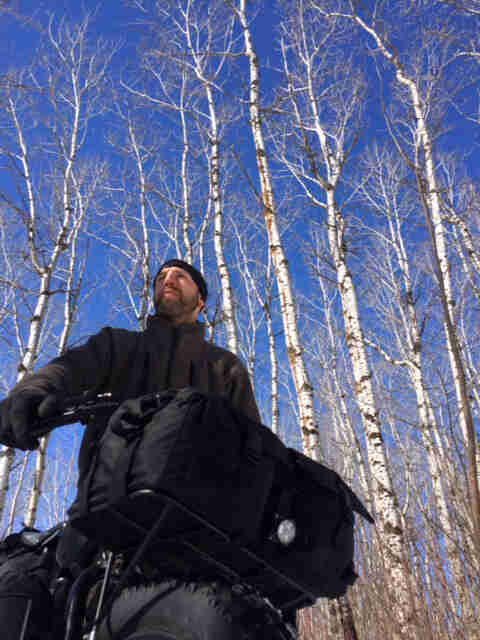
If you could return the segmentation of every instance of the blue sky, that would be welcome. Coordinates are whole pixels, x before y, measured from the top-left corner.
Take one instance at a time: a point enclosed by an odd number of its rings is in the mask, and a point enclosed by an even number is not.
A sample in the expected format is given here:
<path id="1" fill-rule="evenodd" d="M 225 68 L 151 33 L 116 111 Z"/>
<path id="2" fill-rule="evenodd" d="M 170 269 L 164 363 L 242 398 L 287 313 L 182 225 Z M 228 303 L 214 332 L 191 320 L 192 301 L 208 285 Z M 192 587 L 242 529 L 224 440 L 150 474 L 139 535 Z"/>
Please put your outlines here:
<path id="1" fill-rule="evenodd" d="M 129 52 L 129 47 L 137 45 L 139 31 L 138 20 L 140 14 L 138 10 L 129 6 L 122 0 L 107 0 L 100 2 L 93 0 L 84 0 L 78 3 L 65 0 L 16 0 L 21 14 L 34 20 L 37 15 L 43 23 L 45 15 L 53 12 L 60 17 L 62 13 L 73 19 L 80 19 L 85 10 L 95 13 L 95 30 L 105 38 L 124 42 L 126 46 L 124 52 L 118 56 L 117 62 L 119 66 L 123 64 Z M 0 50 L 3 68 L 13 61 L 24 62 L 35 43 L 35 29 L 18 29 L 18 22 L 15 18 L 2 16 L 0 20 Z M 274 44 L 275 40 L 273 30 L 278 22 L 278 12 L 274 2 L 258 3 L 256 18 L 252 23 L 252 31 L 258 53 L 265 62 L 269 59 L 273 61 L 277 56 Z"/>
<path id="2" fill-rule="evenodd" d="M 97 11 L 92 33 L 113 41 L 120 40 L 123 46 L 114 58 L 113 74 L 119 74 L 128 62 L 135 62 L 135 48 L 141 31 L 136 24 L 138 11 L 127 7 L 118 0 L 103 3 L 91 2 L 23 2 L 19 0 L 18 7 L 23 14 L 37 16 L 45 25 L 45 14 L 53 10 L 59 18 L 63 11 L 68 18 L 82 17 L 84 7 Z M 314 280 L 306 266 L 301 247 L 309 229 L 309 216 L 320 216 L 318 212 L 302 206 L 303 200 L 296 194 L 290 202 L 287 198 L 291 183 L 277 179 L 276 194 L 285 216 L 291 214 L 288 230 L 285 234 L 287 251 L 299 303 L 304 311 L 317 291 Z M 132 326 L 131 315 L 114 314 L 108 306 L 111 290 L 118 286 L 110 274 L 106 277 L 105 263 L 113 255 L 96 247 L 92 255 L 92 267 L 102 286 L 95 294 L 94 301 L 89 302 L 72 339 L 78 340 L 97 330 L 107 322 L 115 325 Z M 278 78 L 267 63 L 274 65 L 279 61 L 276 41 L 275 26 L 277 22 L 276 3 L 266 1 L 262 3 L 250 3 L 250 8 L 259 5 L 259 12 L 251 27 L 262 67 L 262 89 L 264 101 L 268 103 Z M 0 21 L 0 75 L 12 67 L 21 67 L 34 58 L 39 36 L 34 28 L 22 27 L 13 19 L 3 17 Z M 439 147 L 466 153 L 466 169 L 470 176 L 478 179 L 480 170 L 478 150 L 480 127 L 468 121 L 451 109 L 448 121 L 449 129 L 439 142 Z M 379 83 L 370 55 L 364 55 L 362 61 L 369 85 L 363 126 L 357 150 L 358 155 L 375 140 L 382 144 L 386 139 L 386 127 L 380 113 L 378 95 Z M 356 226 L 359 242 L 351 256 L 360 293 L 365 295 L 361 300 L 363 318 L 368 328 L 374 330 L 379 337 L 389 339 L 388 335 L 383 336 L 375 311 L 370 306 L 370 295 L 376 286 L 366 280 L 362 268 L 363 255 L 362 250 L 366 244 L 366 234 Z M 91 125 L 88 153 L 102 158 L 111 154 L 101 136 L 109 123 L 107 118 Z M 246 126 L 239 134 L 240 151 L 254 182 L 258 185 L 250 133 Z M 318 307 L 301 318 L 302 329 L 308 338 L 314 331 L 311 317 L 320 325 L 323 321 L 322 310 Z M 425 236 L 422 219 L 420 215 L 416 220 L 421 231 L 415 229 L 408 234 L 414 254 L 416 241 L 420 251 Z M 349 209 L 348 215 L 361 217 L 364 222 L 370 221 L 371 212 L 365 207 L 361 209 Z M 392 72 L 386 72 L 385 94 L 391 95 Z M 474 87 L 469 94 L 469 108 L 473 112 L 477 95 Z M 277 316 L 279 350 L 282 355 L 283 343 L 280 320 Z M 340 191 L 340 195 L 352 188 L 347 181 Z M 233 274 L 235 284 L 239 285 L 242 273 Z M 438 341 L 438 327 L 429 327 Z M 232 193 L 240 179 L 232 179 Z M 215 260 L 210 253 L 213 279 Z M 270 390 L 266 387 L 261 389 L 266 399 Z M 355 161 L 348 170 L 352 172 L 357 169 Z M 260 346 L 259 353 L 265 354 L 264 346 Z M 340 310 L 338 305 L 339 326 L 341 326 Z M 5 179 L 0 173 L 0 186 Z M 254 200 L 250 193 L 250 203 Z M 278 165 L 275 169 L 278 178 Z"/>
<path id="3" fill-rule="evenodd" d="M 72 2 L 59 2 L 52 0 L 40 2 L 19 0 L 18 5 L 21 13 L 39 18 L 45 25 L 45 15 L 53 10 L 59 18 L 63 11 L 68 18 L 80 17 L 85 9 L 97 12 L 93 26 L 94 33 L 109 39 L 122 41 L 123 45 L 114 58 L 113 74 L 121 72 L 127 63 L 135 57 L 135 48 L 141 31 L 136 23 L 139 15 L 139 11 L 126 6 L 120 1 L 99 3 L 90 1 L 79 4 Z M 278 21 L 277 3 L 273 2 L 255 3 L 259 11 L 251 27 L 262 67 L 262 84 L 263 98 L 267 103 L 278 76 L 268 67 L 279 63 L 275 28 Z M 11 66 L 21 66 L 33 58 L 38 40 L 38 32 L 32 28 L 20 27 L 14 19 L 3 17 L 0 23 L 0 69 L 3 73 Z M 451 108 L 449 118 L 449 131 L 440 140 L 440 147 L 466 153 L 466 169 L 472 178 L 480 176 L 480 165 L 478 154 L 478 143 L 480 135 L 480 127 L 472 125 Z M 364 126 L 357 148 L 359 152 L 375 140 L 383 142 L 386 132 L 385 124 L 379 113 L 378 82 L 373 65 L 367 61 L 365 69 L 370 83 Z M 101 158 L 107 152 L 102 139 L 104 120 L 91 124 L 91 134 L 88 145 L 89 152 Z M 249 132 L 244 130 L 244 146 L 241 150 L 251 175 L 258 185 Z M 305 270 L 302 260 L 292 260 L 292 272 L 300 291 L 305 278 Z M 306 231 L 305 227 L 292 225 L 291 238 Z M 477 94 L 472 90 L 469 99 L 475 102 Z M 386 74 L 390 83 L 392 74 Z M 369 212 L 365 210 L 362 215 L 368 216 Z M 387 82 L 386 89 L 388 95 L 389 87 Z"/>

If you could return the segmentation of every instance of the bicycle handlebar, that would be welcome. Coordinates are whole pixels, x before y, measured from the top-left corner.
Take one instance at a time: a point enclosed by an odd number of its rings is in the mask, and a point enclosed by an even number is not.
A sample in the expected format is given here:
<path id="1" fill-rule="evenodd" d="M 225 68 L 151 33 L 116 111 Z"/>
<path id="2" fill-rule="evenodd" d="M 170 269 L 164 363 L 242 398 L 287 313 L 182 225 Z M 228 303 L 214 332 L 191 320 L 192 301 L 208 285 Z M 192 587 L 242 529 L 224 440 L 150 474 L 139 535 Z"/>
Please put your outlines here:
<path id="1" fill-rule="evenodd" d="M 111 414 L 120 405 L 121 401 L 110 393 L 92 395 L 88 392 L 81 395 L 68 398 L 62 403 L 62 411 L 48 418 L 40 419 L 35 423 L 31 432 L 34 437 L 40 438 L 48 433 L 53 429 L 59 426 L 65 426 L 71 424 L 80 423 L 85 424 L 88 419 L 95 415 L 104 414 Z"/>

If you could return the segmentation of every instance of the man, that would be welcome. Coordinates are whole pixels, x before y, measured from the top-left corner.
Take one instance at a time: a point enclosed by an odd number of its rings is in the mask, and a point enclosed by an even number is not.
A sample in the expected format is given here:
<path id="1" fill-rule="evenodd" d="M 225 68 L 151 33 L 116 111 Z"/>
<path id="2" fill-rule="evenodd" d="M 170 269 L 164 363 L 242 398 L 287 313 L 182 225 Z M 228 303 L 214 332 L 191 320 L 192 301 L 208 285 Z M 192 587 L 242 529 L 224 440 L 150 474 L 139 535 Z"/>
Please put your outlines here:
<path id="1" fill-rule="evenodd" d="M 56 411 L 56 398 L 80 394 L 88 390 L 97 393 L 110 392 L 122 399 L 134 398 L 150 392 L 192 386 L 204 392 L 226 394 L 234 405 L 255 421 L 261 421 L 246 368 L 234 354 L 204 339 L 204 326 L 196 320 L 204 308 L 208 293 L 207 285 L 201 273 L 188 263 L 174 258 L 161 266 L 154 281 L 153 296 L 156 314 L 149 317 L 145 331 L 131 331 L 106 327 L 81 346 L 73 348 L 34 373 L 24 377 L 0 405 L 0 441 L 22 449 L 35 449 L 39 444 L 30 431 L 37 417 L 47 417 Z M 92 449 L 106 424 L 92 422 L 87 428 L 80 452 L 80 479 L 88 464 Z"/>
<path id="2" fill-rule="evenodd" d="M 202 274 L 191 265 L 181 260 L 170 260 L 161 266 L 154 281 L 153 297 L 156 314 L 149 318 L 145 331 L 131 331 L 106 327 L 82 345 L 71 349 L 36 372 L 23 378 L 0 405 L 0 442 L 23 449 L 35 449 L 39 443 L 30 431 L 39 417 L 47 417 L 57 411 L 57 398 L 72 396 L 87 391 L 98 393 L 110 392 L 121 400 L 138 397 L 151 392 L 188 387 L 194 387 L 201 391 L 227 395 L 234 406 L 256 421 L 260 420 L 258 410 L 246 369 L 235 355 L 204 340 L 204 326 L 197 321 L 207 299 L 208 289 Z M 96 551 L 96 544 L 70 525 L 63 532 L 56 553 L 56 566 L 66 575 L 77 576 L 83 567 L 87 566 Z M 106 424 L 106 418 L 94 418 L 88 423 L 80 449 L 78 487 L 83 486 L 88 473 L 90 463 Z M 33 578 L 21 574 L 16 582 L 0 586 L 0 602 L 17 592 L 24 593 Z M 10 605 L 0 609 L 0 627 L 12 629 L 12 612 Z M 79 503 L 77 498 L 68 512 L 73 519 Z M 23 609 L 18 616 L 18 627 L 23 622 Z M 38 615 L 31 621 L 38 625 Z"/>

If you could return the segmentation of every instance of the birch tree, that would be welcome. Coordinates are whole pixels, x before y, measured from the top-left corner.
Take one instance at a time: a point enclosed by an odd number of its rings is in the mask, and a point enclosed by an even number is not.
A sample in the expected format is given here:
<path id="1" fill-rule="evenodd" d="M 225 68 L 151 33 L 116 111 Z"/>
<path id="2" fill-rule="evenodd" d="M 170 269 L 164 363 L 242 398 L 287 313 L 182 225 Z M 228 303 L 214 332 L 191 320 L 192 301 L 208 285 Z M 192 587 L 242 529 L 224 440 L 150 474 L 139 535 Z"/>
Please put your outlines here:
<path id="1" fill-rule="evenodd" d="M 59 270 L 77 232 L 73 192 L 79 155 L 86 141 L 90 120 L 102 112 L 103 87 L 108 64 L 114 52 L 111 45 L 101 40 L 91 45 L 88 34 L 90 15 L 74 26 L 51 15 L 43 33 L 42 44 L 32 65 L 26 69 L 10 74 L 9 80 L 2 88 L 2 105 L 5 128 L 1 152 L 7 169 L 15 176 L 16 191 L 4 189 L 1 196 L 5 206 L 17 220 L 22 230 L 30 274 L 22 285 L 29 294 L 26 300 L 30 320 L 23 326 L 17 325 L 17 338 L 19 358 L 17 381 L 33 369 L 40 355 L 42 327 L 54 297 L 65 292 L 64 278 Z M 8 448 L 3 450 L 0 465 L 0 510 L 4 509 L 14 452 Z M 36 131 L 31 123 L 40 125 Z"/>
<path id="2" fill-rule="evenodd" d="M 130 94 L 129 104 L 132 114 L 134 104 L 137 111 L 136 126 L 141 128 L 142 119 L 149 121 L 149 130 L 144 129 L 145 143 L 149 140 L 150 131 L 154 130 L 157 138 L 155 151 L 150 144 L 151 153 L 148 190 L 152 199 L 149 214 L 152 227 L 168 244 L 173 246 L 177 257 L 182 257 L 191 263 L 198 251 L 199 237 L 203 237 L 205 230 L 204 222 L 209 213 L 208 196 L 203 185 L 205 174 L 199 167 L 199 141 L 195 134 L 195 123 L 192 119 L 198 108 L 198 87 L 190 70 L 183 62 L 185 54 L 176 47 L 175 30 L 167 19 L 143 6 L 143 2 L 135 4 L 145 16 L 145 31 L 151 34 L 147 44 L 143 45 L 139 51 L 139 63 L 127 69 L 121 87 Z M 179 56 L 180 63 L 173 57 L 176 52 Z M 155 155 L 158 161 L 152 164 Z"/>
<path id="3" fill-rule="evenodd" d="M 157 105 L 159 111 L 169 111 L 177 118 L 182 132 L 181 171 L 185 256 L 188 261 L 193 261 L 193 242 L 189 239 L 193 228 L 205 228 L 201 221 L 213 217 L 213 234 L 215 254 L 222 292 L 222 317 L 226 328 L 228 349 L 236 353 L 239 349 L 230 272 L 224 250 L 224 199 L 221 170 L 226 156 L 220 147 L 225 133 L 225 116 L 228 112 L 223 104 L 222 86 L 228 76 L 229 58 L 232 46 L 232 15 L 225 10 L 222 2 L 211 3 L 207 6 L 192 0 L 186 0 L 180 3 L 167 3 L 157 6 L 149 19 L 154 26 L 150 46 L 144 53 L 143 66 L 155 83 L 147 89 L 130 85 L 129 89 L 136 95 Z M 198 166 L 195 170 L 199 181 L 207 185 L 196 191 L 192 181 L 192 164 L 195 159 Z M 203 215 L 199 210 L 202 192 L 208 194 Z M 205 161 L 200 168 L 199 154 L 204 153 Z M 200 212 L 194 220 L 193 208 Z M 168 75 L 162 72 L 168 67 Z M 198 235 L 194 244 L 198 246 Z"/>
<path id="4" fill-rule="evenodd" d="M 287 258 L 282 242 L 278 221 L 278 213 L 275 202 L 273 186 L 264 134 L 264 125 L 261 106 L 260 64 L 254 46 L 246 10 L 246 0 L 238 0 L 237 4 L 230 4 L 240 24 L 244 40 L 244 50 L 249 69 L 249 98 L 250 124 L 255 150 L 261 190 L 261 202 L 269 243 L 269 249 L 274 267 L 280 302 L 286 346 L 298 401 L 302 438 L 305 450 L 313 459 L 319 460 L 318 436 L 313 403 L 313 390 L 308 374 L 299 332 L 296 306 Z"/>
<path id="5" fill-rule="evenodd" d="M 110 256 L 110 265 L 114 278 L 121 283 L 120 292 L 113 305 L 117 314 L 125 317 L 140 330 L 145 329 L 151 306 L 153 280 L 155 271 L 154 257 L 166 259 L 166 247 L 171 247 L 178 238 L 175 224 L 164 210 L 170 211 L 167 193 L 162 199 L 158 194 L 162 174 L 160 157 L 162 137 L 155 134 L 155 119 L 126 95 L 122 97 L 116 94 L 114 102 L 114 120 L 107 133 L 107 139 L 112 153 L 116 159 L 117 172 L 110 172 L 108 184 L 104 189 L 108 199 L 108 212 L 103 215 L 97 227 L 91 231 L 91 235 L 99 245 L 104 247 Z"/>
<path id="6" fill-rule="evenodd" d="M 323 390 L 322 397 L 329 409 L 329 419 L 334 428 L 334 434 L 330 434 L 329 440 L 335 439 L 334 450 L 328 458 L 338 471 L 352 484 L 357 481 L 368 508 L 372 513 L 374 509 L 368 462 L 365 458 L 362 437 L 357 433 L 355 412 L 352 406 L 355 396 L 355 381 L 352 375 L 349 355 L 343 338 L 342 315 L 338 310 L 340 294 L 335 284 L 335 276 L 327 277 L 323 256 L 325 252 L 323 248 L 324 234 L 314 229 L 310 232 L 313 276 L 319 293 L 310 300 L 306 312 L 310 318 L 309 325 L 317 327 L 313 342 L 305 339 L 311 351 L 315 364 L 314 369 L 321 378 L 316 383 L 316 387 Z M 323 448 L 327 448 L 328 444 L 323 444 Z"/>
<path id="7" fill-rule="evenodd" d="M 364 80 L 347 56 L 343 55 L 340 46 L 352 33 L 339 27 L 335 20 L 323 21 L 309 4 L 300 0 L 296 4 L 292 18 L 282 25 L 282 57 L 286 87 L 281 94 L 283 108 L 286 113 L 286 125 L 277 136 L 276 151 L 280 161 L 286 167 L 309 201 L 313 211 L 325 212 L 330 255 L 341 300 L 345 333 L 355 385 L 355 392 L 366 438 L 369 466 L 372 476 L 372 492 L 382 546 L 381 550 L 387 571 L 391 577 L 391 589 L 398 597 L 398 636 L 413 632 L 413 617 L 404 533 L 396 496 L 391 477 L 372 378 L 353 274 L 348 260 L 350 247 L 348 223 L 342 210 L 348 203 L 340 204 L 338 192 L 342 182 L 343 172 L 357 138 L 364 93 Z"/>
<path id="8" fill-rule="evenodd" d="M 393 44 L 388 32 L 393 30 L 393 15 L 389 15 L 388 8 L 378 6 L 378 11 L 362 11 L 358 2 L 348 2 L 340 5 L 338 12 L 327 9 L 318 2 L 313 2 L 319 12 L 330 19 L 346 19 L 352 21 L 375 45 L 378 54 L 392 71 L 399 90 L 398 98 L 405 111 L 400 128 L 390 127 L 398 147 L 416 176 L 418 193 L 421 200 L 427 225 L 430 230 L 432 255 L 443 312 L 443 323 L 456 397 L 458 416 L 465 444 L 472 522 L 472 543 L 477 549 L 480 538 L 480 496 L 476 455 L 477 441 L 470 401 L 464 361 L 456 329 L 455 297 L 452 289 L 451 268 L 439 184 L 435 160 L 435 132 L 446 96 L 442 102 L 442 82 L 453 76 L 459 84 L 465 76 L 464 70 L 459 66 L 457 39 L 450 40 L 447 35 L 454 30 L 453 23 L 448 23 L 448 14 L 436 15 L 429 20 L 427 15 L 428 7 L 422 8 L 421 19 L 415 18 L 420 25 L 421 49 L 428 54 L 422 58 L 427 60 L 426 68 L 418 58 L 418 49 L 400 51 Z M 440 29 L 444 37 L 441 46 L 428 34 L 435 29 Z M 411 135 L 408 147 L 402 141 L 406 130 Z M 397 15 L 398 7 L 396 3 L 394 15 Z"/>
<path id="9" fill-rule="evenodd" d="M 383 225 L 377 225 L 372 232 L 374 239 L 374 255 L 372 267 L 372 281 L 377 283 L 372 306 L 385 318 L 385 334 L 389 336 L 389 341 L 381 345 L 376 338 L 368 344 L 394 368 L 405 368 L 415 395 L 418 415 L 418 432 L 425 450 L 429 482 L 431 482 L 435 503 L 424 516 L 427 527 L 432 527 L 432 534 L 437 535 L 438 528 L 443 533 L 448 562 L 444 570 L 444 580 L 449 580 L 450 571 L 464 609 L 464 615 L 471 615 L 469 595 L 465 590 L 465 566 L 462 560 L 463 536 L 459 538 L 452 512 L 457 506 L 450 504 L 446 470 L 451 466 L 444 452 L 441 431 L 430 390 L 433 380 L 426 374 L 430 364 L 425 355 L 424 342 L 429 339 L 428 324 L 433 323 L 426 310 L 431 303 L 425 293 L 421 295 L 422 288 L 426 288 L 421 274 L 412 272 L 412 241 L 408 242 L 407 231 L 417 226 L 414 222 L 414 216 L 418 214 L 418 207 L 408 185 L 406 168 L 401 159 L 376 148 L 371 153 L 368 163 L 368 178 L 363 181 L 360 191 L 370 210 L 375 212 L 377 221 L 384 221 Z M 416 417 L 401 416 L 416 424 Z M 433 519 L 432 511 L 438 512 L 438 521 Z M 451 608 L 458 606 L 458 601 L 452 593 L 455 600 Z M 376 326 L 383 325 L 384 321 L 380 319 Z M 402 414 L 408 413 L 402 405 Z M 412 455 L 411 449 L 405 463 Z"/>
<path id="10" fill-rule="evenodd" d="M 83 292 L 83 281 L 88 259 L 88 249 L 80 242 L 86 229 L 90 210 L 95 208 L 94 202 L 104 184 L 106 168 L 104 164 L 95 164 L 90 170 L 79 168 L 72 176 L 72 194 L 70 200 L 72 207 L 72 216 L 70 237 L 65 257 L 65 266 L 60 267 L 65 284 L 63 307 L 63 324 L 58 343 L 58 354 L 62 355 L 67 348 L 71 334 L 79 314 L 80 304 L 80 297 Z M 36 453 L 35 468 L 32 485 L 29 489 L 29 497 L 24 519 L 25 526 L 33 527 L 36 521 L 40 499 L 43 493 L 47 461 L 47 453 L 50 434 L 40 439 L 39 447 Z"/>
<path id="11" fill-rule="evenodd" d="M 248 199 L 245 203 L 238 202 L 227 224 L 234 230 L 236 247 L 234 264 L 243 285 L 241 293 L 243 301 L 237 315 L 240 335 L 241 355 L 246 363 L 255 387 L 257 402 L 265 415 L 270 417 L 266 422 L 275 434 L 279 435 L 280 420 L 279 383 L 279 356 L 277 346 L 277 333 L 278 313 L 274 290 L 273 266 L 269 255 L 265 256 L 265 228 L 249 215 L 250 205 Z M 268 342 L 268 362 L 262 348 L 266 338 Z"/>
<path id="12" fill-rule="evenodd" d="M 458 255 L 462 268 L 463 274 L 472 290 L 473 295 L 480 301 L 480 271 L 479 218 L 480 196 L 476 184 L 471 179 L 463 168 L 460 159 L 452 154 L 439 154 L 437 161 L 440 182 L 442 186 L 441 192 L 443 208 L 442 209 L 444 222 L 449 232 L 449 243 Z"/>
<path id="13" fill-rule="evenodd" d="M 193 0 L 186 0 L 180 10 L 182 22 L 181 31 L 185 34 L 186 46 L 190 59 L 188 63 L 204 91 L 207 104 L 205 111 L 199 112 L 198 116 L 207 122 L 209 198 L 213 204 L 214 216 L 214 243 L 218 270 L 220 277 L 223 300 L 223 315 L 227 331 L 227 347 L 234 353 L 238 353 L 239 347 L 230 274 L 224 251 L 224 215 L 221 185 L 221 155 L 220 143 L 222 134 L 219 119 L 216 95 L 221 91 L 221 75 L 228 63 L 228 58 L 232 54 L 233 38 L 233 17 L 225 12 L 223 2 L 210 2 L 207 11 L 203 11 L 201 6 Z"/>

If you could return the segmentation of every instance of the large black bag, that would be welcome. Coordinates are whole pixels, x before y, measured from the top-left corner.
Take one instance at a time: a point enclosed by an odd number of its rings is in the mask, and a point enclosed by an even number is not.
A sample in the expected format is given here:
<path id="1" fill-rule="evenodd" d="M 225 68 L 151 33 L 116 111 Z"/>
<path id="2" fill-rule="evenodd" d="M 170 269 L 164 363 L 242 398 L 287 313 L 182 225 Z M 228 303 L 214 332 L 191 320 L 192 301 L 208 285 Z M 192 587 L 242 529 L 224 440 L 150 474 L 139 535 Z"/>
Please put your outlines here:
<path id="1" fill-rule="evenodd" d="M 183 567 L 190 576 L 192 572 L 205 576 L 216 565 L 219 571 L 228 567 L 255 586 L 279 608 L 300 607 L 321 596 L 334 597 L 343 594 L 356 577 L 353 566 L 353 544 L 354 510 L 369 518 L 359 500 L 335 472 L 287 447 L 267 428 L 250 420 L 224 397 L 187 388 L 150 395 L 123 403 L 111 418 L 78 494 L 71 520 L 73 525 L 114 550 L 126 550 L 138 544 L 155 523 L 160 526 L 149 556 L 168 573 Z M 293 534 L 293 539 L 284 538 L 284 530 Z"/>
<path id="2" fill-rule="evenodd" d="M 0 626 L 2 640 L 17 640 L 21 637 L 25 640 L 50 640 L 52 631 L 53 600 L 49 590 L 49 584 L 55 556 L 54 551 L 48 548 L 41 542 L 30 547 L 23 542 L 23 534 L 27 532 L 32 533 L 38 533 L 33 530 L 26 529 L 19 533 L 12 534 L 0 543 Z"/>
<path id="3" fill-rule="evenodd" d="M 288 474 L 280 473 L 276 474 L 270 498 L 266 520 L 274 523 L 274 527 L 283 522 L 293 522 L 297 533 L 291 544 L 283 546 L 278 542 L 278 535 L 265 536 L 257 547 L 257 553 L 271 566 L 304 588 L 299 590 L 267 568 L 255 583 L 278 607 L 309 605 L 307 594 L 313 595 L 312 600 L 321 597 L 334 598 L 345 594 L 347 589 L 357 578 L 354 567 L 354 511 L 373 523 L 371 516 L 353 492 L 336 472 L 294 450 L 288 450 L 290 466 Z"/>
<path id="4" fill-rule="evenodd" d="M 133 518 L 137 524 L 149 530 L 163 504 L 161 495 L 156 509 L 151 507 L 151 491 L 158 491 L 178 499 L 244 542 L 252 542 L 258 538 L 264 508 L 273 481 L 274 461 L 260 456 L 261 441 L 249 423 L 243 424 L 239 413 L 234 411 L 225 398 L 188 388 L 178 391 L 167 391 L 124 402 L 112 416 L 105 432 L 99 442 L 87 474 L 70 513 L 72 524 L 89 535 L 101 536 L 103 543 L 113 548 L 124 548 L 136 543 L 139 535 L 127 519 Z M 173 511 L 162 527 L 173 537 L 192 522 L 190 517 L 177 511 Z M 130 500 L 123 500 L 127 496 L 136 496 Z"/>

